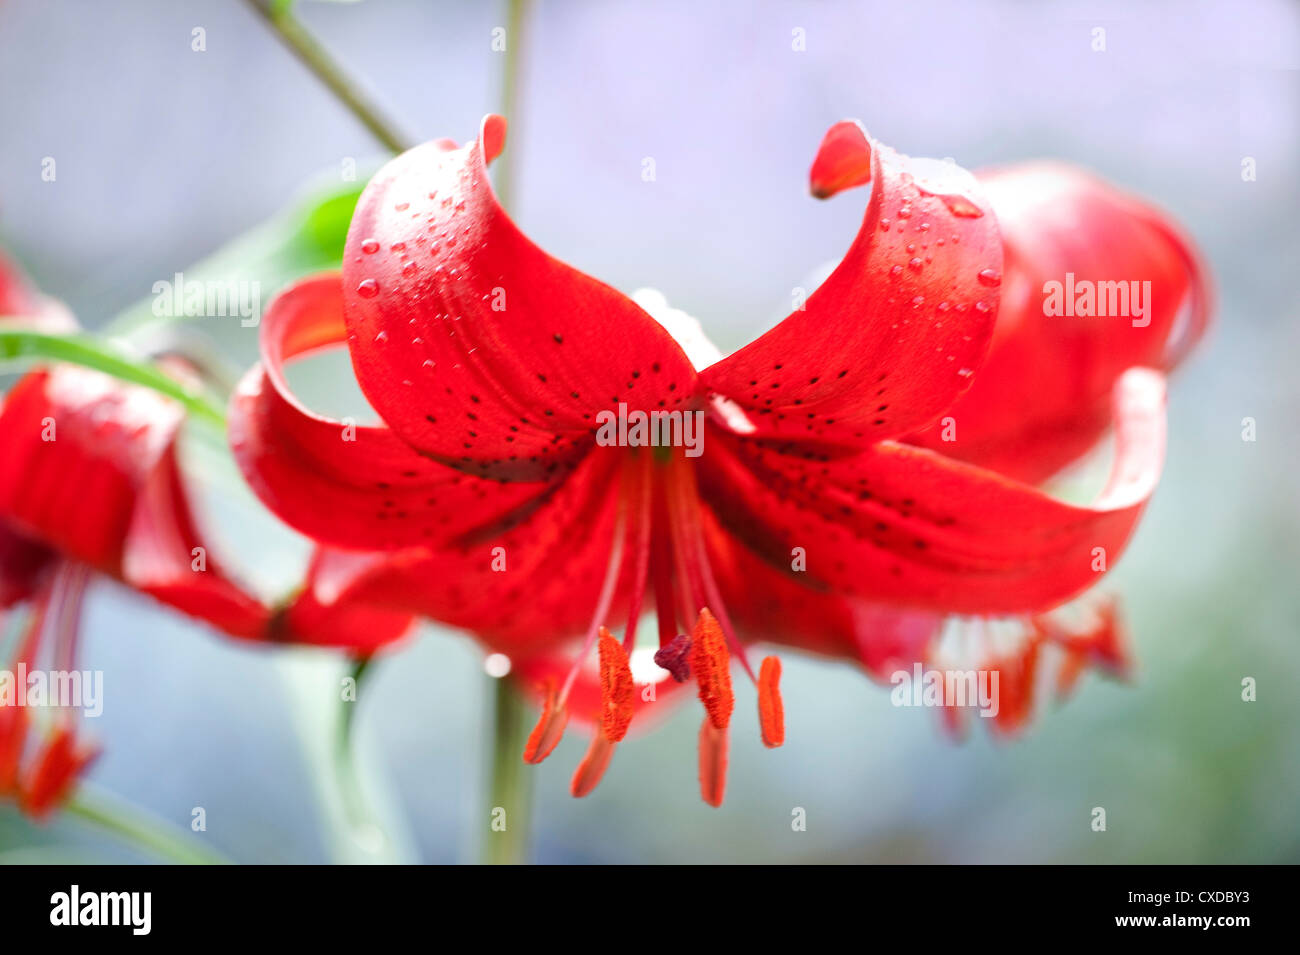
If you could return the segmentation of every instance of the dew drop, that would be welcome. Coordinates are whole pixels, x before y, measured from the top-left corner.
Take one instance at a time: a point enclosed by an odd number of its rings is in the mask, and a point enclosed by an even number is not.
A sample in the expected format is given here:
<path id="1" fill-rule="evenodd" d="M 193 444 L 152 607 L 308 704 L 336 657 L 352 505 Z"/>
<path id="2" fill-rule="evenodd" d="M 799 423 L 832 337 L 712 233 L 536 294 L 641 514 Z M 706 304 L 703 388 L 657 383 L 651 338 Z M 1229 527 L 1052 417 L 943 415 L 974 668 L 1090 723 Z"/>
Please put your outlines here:
<path id="1" fill-rule="evenodd" d="M 361 281 L 358 285 L 356 290 L 359 295 L 364 298 L 373 298 L 378 292 L 378 284 L 373 278 L 368 278 Z"/>
<path id="2" fill-rule="evenodd" d="M 921 258 L 917 257 L 914 257 L 909 260 L 908 265 L 911 269 L 919 271 L 923 266 L 923 262 Z"/>
<path id="3" fill-rule="evenodd" d="M 374 343 L 378 345 L 385 344 L 388 340 L 388 335 L 385 330 L 381 330 L 374 336 Z"/>
<path id="4" fill-rule="evenodd" d="M 373 254 L 379 250 L 379 242 L 372 238 L 366 238 L 361 244 L 361 249 L 364 254 Z"/>
<path id="5" fill-rule="evenodd" d="M 406 211 L 409 207 L 409 202 L 401 202 L 394 206 L 395 211 L 401 212 Z"/>
<path id="6" fill-rule="evenodd" d="M 1001 281 L 1001 273 L 995 269 L 987 268 L 980 271 L 977 276 L 980 283 L 986 286 L 993 287 L 1000 285 Z"/>

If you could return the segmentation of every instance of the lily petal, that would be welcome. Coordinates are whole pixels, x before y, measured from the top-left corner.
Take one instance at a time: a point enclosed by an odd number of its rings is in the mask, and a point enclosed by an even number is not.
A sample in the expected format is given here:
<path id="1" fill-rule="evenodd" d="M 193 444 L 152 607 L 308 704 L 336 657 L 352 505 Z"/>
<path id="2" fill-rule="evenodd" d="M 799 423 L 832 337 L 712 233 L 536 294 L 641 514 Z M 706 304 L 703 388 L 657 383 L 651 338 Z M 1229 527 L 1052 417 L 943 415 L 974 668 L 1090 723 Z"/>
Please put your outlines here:
<path id="1" fill-rule="evenodd" d="M 1159 211 L 1079 169 L 1056 163 L 1034 163 L 1007 167 L 979 175 L 1001 227 L 1005 255 L 1002 302 L 990 352 L 973 385 L 950 410 L 952 428 L 933 427 L 907 440 L 1032 483 L 1042 481 L 1090 449 L 1111 423 L 1110 395 L 1118 377 L 1135 365 L 1168 371 L 1182 361 L 1208 328 L 1211 302 L 1206 273 L 1192 244 Z M 1097 283 L 1139 283 L 1145 315 L 1045 315 L 1049 283 L 1057 282 L 1063 295 L 1068 274 L 1078 290 Z M 1124 294 L 1132 313 L 1137 302 Z"/>
<path id="2" fill-rule="evenodd" d="M 806 572 L 795 570 L 790 559 L 782 569 L 769 565 L 727 533 L 710 510 L 704 517 L 711 564 L 724 602 L 742 641 L 782 644 L 810 653 L 860 662 L 874 678 L 884 681 L 896 670 L 924 659 L 927 647 L 941 629 L 945 617 L 940 613 L 878 605 L 859 598 L 839 596 L 817 585 Z"/>
<path id="3" fill-rule="evenodd" d="M 693 400 L 696 388 L 695 370 L 670 335 L 625 295 L 545 254 L 523 235 L 498 204 L 488 180 L 482 139 L 489 136 L 495 148 L 504 141 L 504 120 L 489 116 L 479 139 L 452 151 L 427 143 L 392 160 L 369 184 L 360 199 L 350 229 L 344 258 L 344 287 L 353 362 L 364 393 L 385 422 L 419 451 L 472 472 L 535 480 L 550 476 L 589 448 L 596 415 L 625 401 L 631 410 L 675 409 Z"/>
<path id="4" fill-rule="evenodd" d="M 441 543 L 477 527 L 508 518 L 511 513 L 541 499 L 552 487 L 544 482 L 508 483 L 458 472 L 420 454 L 387 428 L 362 426 L 312 413 L 293 395 L 284 376 L 284 363 L 320 348 L 341 344 L 346 338 L 340 276 L 330 272 L 302 280 L 277 297 L 267 309 L 260 332 L 263 360 L 245 376 L 230 402 L 229 439 L 236 462 L 261 500 L 286 523 L 316 540 L 341 547 L 383 549 Z"/>
<path id="5" fill-rule="evenodd" d="M 326 552 L 318 549 L 311 562 L 304 587 L 270 622 L 268 640 L 348 649 L 363 656 L 398 641 L 410 632 L 416 621 L 412 614 L 374 606 L 358 599 L 350 590 L 324 584 L 323 577 L 327 560 Z"/>
<path id="6" fill-rule="evenodd" d="M 44 544 L 235 635 L 252 636 L 263 631 L 266 609 L 225 576 L 196 528 L 179 476 L 175 445 L 183 414 L 181 407 L 147 389 L 129 386 L 87 369 L 61 365 L 27 374 L 8 394 L 0 417 L 5 453 L 0 469 L 0 519 Z"/>
<path id="7" fill-rule="evenodd" d="M 1066 505 L 1029 486 L 922 449 L 886 441 L 854 456 L 795 454 L 770 442 L 721 436 L 702 459 L 701 485 L 705 499 L 729 531 L 776 567 L 788 567 L 793 547 L 805 548 L 808 579 L 839 593 L 879 602 L 952 613 L 993 614 L 1039 610 L 1056 606 L 1093 584 L 1099 576 L 1098 555 L 1106 569 L 1119 557 L 1158 478 L 1164 452 L 1164 389 L 1162 375 L 1136 368 L 1122 376 L 1116 387 L 1117 452 L 1109 484 L 1091 508 Z"/>
<path id="8" fill-rule="evenodd" d="M 604 579 L 617 512 L 616 496 L 609 491 L 621 462 L 619 454 L 591 454 L 535 508 L 511 528 L 502 526 L 489 533 L 470 535 L 440 548 L 412 548 L 390 552 L 352 552 L 327 548 L 319 555 L 316 570 L 322 600 L 333 593 L 348 592 L 356 601 L 425 616 L 475 632 L 486 645 L 511 655 L 536 653 L 562 645 L 587 627 Z M 616 603 L 608 623 L 615 625 L 627 608 Z M 619 592 L 627 593 L 634 568 L 628 566 Z"/>
<path id="9" fill-rule="evenodd" d="M 0 524 L 0 610 L 27 599 L 36 593 L 42 580 L 55 559 L 53 552 L 43 545 Z"/>
<path id="10" fill-rule="evenodd" d="M 968 386 L 987 349 L 997 312 L 1002 255 L 997 224 L 974 176 L 951 163 L 908 158 L 871 139 L 871 193 L 862 227 L 842 262 L 806 302 L 772 330 L 701 373 L 703 384 L 747 409 L 763 434 L 859 445 L 905 434 L 934 421 Z M 829 136 L 822 149 L 840 149 L 842 138 Z"/>

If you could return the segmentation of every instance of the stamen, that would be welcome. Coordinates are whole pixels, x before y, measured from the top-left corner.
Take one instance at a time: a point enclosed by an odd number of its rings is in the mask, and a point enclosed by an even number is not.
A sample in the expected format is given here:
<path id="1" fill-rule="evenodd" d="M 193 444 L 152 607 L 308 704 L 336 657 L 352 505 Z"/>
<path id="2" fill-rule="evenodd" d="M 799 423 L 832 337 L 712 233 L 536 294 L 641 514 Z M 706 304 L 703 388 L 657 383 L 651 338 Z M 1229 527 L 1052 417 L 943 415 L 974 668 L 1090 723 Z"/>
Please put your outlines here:
<path id="1" fill-rule="evenodd" d="M 734 707 L 734 696 L 732 691 L 726 642 L 718 623 L 708 609 L 704 608 L 700 612 L 691 640 L 690 663 L 696 677 L 699 696 L 708 714 L 709 723 L 721 731 L 727 727 Z"/>
<path id="2" fill-rule="evenodd" d="M 658 666 L 670 672 L 674 680 L 678 683 L 682 683 L 689 679 L 690 675 L 689 655 L 691 647 L 690 637 L 685 634 L 680 634 L 654 653 L 654 661 Z"/>
<path id="3" fill-rule="evenodd" d="M 570 789 L 572 796 L 579 798 L 585 797 L 595 789 L 610 763 L 616 744 L 604 737 L 603 733 L 598 732 L 594 735 L 591 745 L 571 780 Z"/>
<path id="4" fill-rule="evenodd" d="M 53 638 L 53 652 L 56 668 L 65 671 L 75 670 L 76 651 L 79 643 L 81 614 L 84 598 L 91 576 L 89 568 L 80 563 L 64 562 L 56 575 L 50 600 L 51 605 Z"/>
<path id="5" fill-rule="evenodd" d="M 728 746 L 728 734 L 726 729 L 717 727 L 707 717 L 702 724 L 699 739 L 699 779 L 702 797 L 705 802 L 716 808 L 722 805 L 725 793 Z"/>
<path id="6" fill-rule="evenodd" d="M 774 656 L 768 656 L 762 661 L 758 686 L 759 717 L 763 741 L 769 749 L 783 745 L 785 735 L 783 702 L 779 690 L 779 682 L 782 668 L 779 659 Z"/>
<path id="7" fill-rule="evenodd" d="M 600 684 L 601 700 L 601 719 L 603 735 L 611 742 L 621 741 L 625 737 L 633 715 L 634 701 L 634 685 L 628 656 L 622 645 L 616 641 L 605 627 L 601 627 L 599 641 Z"/>
<path id="8" fill-rule="evenodd" d="M 690 507 L 683 501 L 677 476 L 686 467 L 674 459 L 664 469 L 664 479 L 668 524 L 673 549 L 678 581 L 680 585 L 681 611 L 685 622 L 693 621 L 706 602 L 701 599 L 702 589 L 696 559 L 696 553 L 689 530 L 689 517 Z"/>
<path id="9" fill-rule="evenodd" d="M 652 520 L 655 531 L 651 545 L 651 570 L 660 647 L 672 641 L 676 632 L 675 589 L 673 583 L 671 558 L 669 552 L 671 545 L 665 492 L 661 482 L 653 481 L 653 505 Z M 684 619 L 683 624 L 688 626 L 692 616 Z"/>
<path id="10" fill-rule="evenodd" d="M 637 471 L 635 496 L 637 500 L 636 516 L 637 538 L 635 548 L 636 562 L 623 647 L 629 654 L 634 647 L 637 628 L 641 612 L 649 569 L 652 536 L 653 532 L 651 497 L 652 475 L 651 471 L 652 463 L 649 455 L 643 455 L 644 463 Z"/>
<path id="11" fill-rule="evenodd" d="M 11 794 L 17 791 L 19 776 L 19 768 L 25 744 L 28 721 L 26 708 L 13 705 L 0 706 L 0 795 Z"/>
<path id="12" fill-rule="evenodd" d="M 693 470 L 689 468 L 681 468 L 681 483 L 678 489 L 679 504 L 687 531 L 693 544 L 695 562 L 708 606 L 715 608 L 718 618 L 732 654 L 736 656 L 752 682 L 757 681 L 742 644 L 737 637 L 710 566 L 700 519 L 700 505 Z"/>
<path id="13" fill-rule="evenodd" d="M 523 755 L 524 762 L 532 764 L 540 763 L 551 753 L 562 737 L 569 716 L 566 706 L 557 703 L 555 685 L 553 681 L 548 681 L 546 696 L 542 713 L 526 744 Z"/>
<path id="14" fill-rule="evenodd" d="M 611 549 L 602 588 L 587 633 L 559 694 L 559 705 L 564 705 L 582 667 L 597 639 L 599 631 L 609 614 L 622 568 L 622 560 L 626 538 L 627 522 L 627 503 L 623 485 L 626 475 L 626 467 L 620 477 L 619 500 Z"/>

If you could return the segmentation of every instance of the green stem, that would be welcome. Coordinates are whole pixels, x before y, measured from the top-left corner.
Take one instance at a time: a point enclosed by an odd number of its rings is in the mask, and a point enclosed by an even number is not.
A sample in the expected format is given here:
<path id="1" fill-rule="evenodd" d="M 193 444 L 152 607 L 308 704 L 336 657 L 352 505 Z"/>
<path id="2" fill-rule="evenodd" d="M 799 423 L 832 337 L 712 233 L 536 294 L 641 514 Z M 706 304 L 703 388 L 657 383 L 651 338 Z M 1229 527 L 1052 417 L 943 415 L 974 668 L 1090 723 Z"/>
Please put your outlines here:
<path id="1" fill-rule="evenodd" d="M 521 54 L 526 37 L 527 16 L 529 4 L 528 0 L 510 0 L 507 4 L 507 26 L 501 112 L 511 124 L 517 124 L 520 87 Z M 498 200 L 503 207 L 510 211 L 513 198 L 514 174 L 516 166 L 515 158 L 520 150 L 507 148 L 497 161 L 497 169 L 494 184 Z"/>
<path id="2" fill-rule="evenodd" d="M 355 713 L 360 704 L 362 683 L 373 658 L 368 656 L 355 661 L 349 675 L 355 683 L 356 699 L 350 702 L 343 701 L 339 719 L 339 731 L 334 763 L 337 784 L 346 815 L 356 823 L 364 819 L 367 811 L 356 764 Z"/>
<path id="3" fill-rule="evenodd" d="M 527 737 L 527 706 L 511 681 L 503 678 L 493 680 L 493 744 L 489 789 L 494 825 L 497 820 L 497 809 L 505 809 L 505 829 L 491 828 L 483 848 L 483 862 L 490 864 L 521 864 L 526 862 L 530 835 L 532 775 L 521 758 Z M 507 7 L 507 26 L 502 98 L 502 112 L 510 122 L 515 122 L 520 90 L 520 66 L 529 4 L 528 0 L 509 0 Z M 506 149 L 498 162 L 494 186 L 499 201 L 508 211 L 513 203 L 514 158 L 519 152 L 517 140 L 515 149 Z"/>
<path id="4" fill-rule="evenodd" d="M 186 864 L 228 864 L 229 860 L 196 840 L 178 827 L 97 787 L 83 782 L 62 810 L 65 814 L 113 834 L 127 844 L 171 862 Z"/>
<path id="5" fill-rule="evenodd" d="M 527 708 L 522 697 L 509 679 L 493 679 L 493 714 L 494 727 L 490 786 L 491 826 L 483 847 L 483 860 L 485 864 L 505 865 L 524 864 L 527 860 L 531 815 L 531 791 L 532 775 L 522 756 L 527 734 Z"/>
<path id="6" fill-rule="evenodd" d="M 288 49 L 361 121 L 377 140 L 394 153 L 403 152 L 411 146 L 410 142 L 383 113 L 379 106 L 354 84 L 337 62 L 294 16 L 291 4 L 277 0 L 247 0 L 248 4 L 265 19 Z"/>

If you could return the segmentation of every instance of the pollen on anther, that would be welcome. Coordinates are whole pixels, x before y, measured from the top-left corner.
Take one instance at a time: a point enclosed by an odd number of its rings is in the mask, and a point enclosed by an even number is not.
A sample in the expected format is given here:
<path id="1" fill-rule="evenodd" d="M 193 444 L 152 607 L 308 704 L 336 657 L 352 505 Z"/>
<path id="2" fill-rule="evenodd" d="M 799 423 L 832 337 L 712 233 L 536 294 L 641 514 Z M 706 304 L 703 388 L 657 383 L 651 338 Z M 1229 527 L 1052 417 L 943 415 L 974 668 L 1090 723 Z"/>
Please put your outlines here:
<path id="1" fill-rule="evenodd" d="M 701 610 L 692 635 L 690 661 L 698 686 L 699 697 L 707 712 L 709 721 L 715 728 L 722 730 L 728 726 L 734 703 L 729 667 L 729 656 L 724 635 L 718 622 L 708 609 Z"/>
<path id="2" fill-rule="evenodd" d="M 598 651 L 599 659 L 601 699 L 601 719 L 603 736 L 612 742 L 621 741 L 626 734 L 633 714 L 634 702 L 634 683 L 627 654 L 619 641 L 615 640 L 606 628 L 600 627 Z"/>
<path id="3" fill-rule="evenodd" d="M 532 764 L 540 763 L 551 753 L 562 737 L 569 715 L 566 707 L 562 705 L 557 706 L 555 684 L 552 682 L 547 685 L 543 711 L 525 746 L 522 760 Z"/>
<path id="4" fill-rule="evenodd" d="M 783 745 L 785 735 L 783 702 L 780 694 L 779 685 L 781 670 L 780 660 L 774 656 L 768 656 L 762 661 L 758 684 L 758 697 L 760 724 L 763 742 L 769 749 Z"/>

